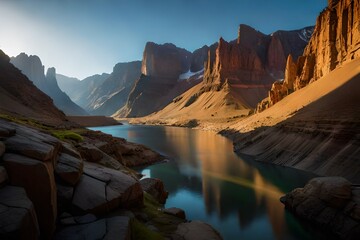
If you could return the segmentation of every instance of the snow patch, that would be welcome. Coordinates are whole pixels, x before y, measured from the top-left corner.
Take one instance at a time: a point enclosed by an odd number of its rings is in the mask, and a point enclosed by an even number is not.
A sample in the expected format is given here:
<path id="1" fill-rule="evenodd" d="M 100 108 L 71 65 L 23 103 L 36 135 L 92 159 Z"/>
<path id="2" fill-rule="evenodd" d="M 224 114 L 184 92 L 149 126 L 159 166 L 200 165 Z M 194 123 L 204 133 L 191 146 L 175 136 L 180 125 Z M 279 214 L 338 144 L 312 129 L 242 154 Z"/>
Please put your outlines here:
<path id="1" fill-rule="evenodd" d="M 178 80 L 179 78 L 179 81 L 188 79 L 193 76 L 199 74 L 203 73 L 204 69 L 200 69 L 202 70 L 195 72 L 191 72 L 190 70 L 187 72 L 180 74 Z"/>
<path id="2" fill-rule="evenodd" d="M 306 42 L 309 42 L 314 30 L 313 28 L 309 29 L 304 29 L 298 34 L 301 39 Z"/>

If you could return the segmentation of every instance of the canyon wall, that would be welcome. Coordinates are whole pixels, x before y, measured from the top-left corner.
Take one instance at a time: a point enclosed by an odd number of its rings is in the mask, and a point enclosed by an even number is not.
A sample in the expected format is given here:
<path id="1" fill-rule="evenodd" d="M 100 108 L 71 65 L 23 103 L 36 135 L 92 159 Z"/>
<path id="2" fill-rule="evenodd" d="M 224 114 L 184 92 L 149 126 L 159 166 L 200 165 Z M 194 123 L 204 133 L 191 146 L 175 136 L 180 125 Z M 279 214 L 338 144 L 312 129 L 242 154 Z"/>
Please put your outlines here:
<path id="1" fill-rule="evenodd" d="M 199 82 L 198 77 L 192 78 L 190 77 L 196 74 L 191 71 L 201 71 L 203 67 L 201 63 L 206 58 L 206 51 L 210 48 L 206 46 L 192 53 L 168 43 L 161 45 L 152 42 L 148 42 L 145 47 L 143 55 L 140 78 L 137 80 L 130 93 L 125 106 L 116 113 L 115 116 L 126 117 L 138 117 L 150 114 L 161 109 L 171 102 L 174 98 L 190 88 Z M 191 74 L 183 79 L 179 77 L 187 73 Z"/>
<path id="2" fill-rule="evenodd" d="M 276 103 L 289 94 L 306 86 L 310 83 L 326 75 L 339 66 L 352 60 L 360 57 L 360 1 L 346 0 L 341 1 L 337 0 L 329 0 L 329 6 L 323 10 L 317 20 L 314 32 L 312 37 L 305 49 L 303 55 L 298 58 L 295 57 L 287 60 L 286 71 L 288 73 L 285 77 L 284 81 L 278 81 L 274 83 L 268 95 L 257 107 L 257 111 L 260 112 Z"/>

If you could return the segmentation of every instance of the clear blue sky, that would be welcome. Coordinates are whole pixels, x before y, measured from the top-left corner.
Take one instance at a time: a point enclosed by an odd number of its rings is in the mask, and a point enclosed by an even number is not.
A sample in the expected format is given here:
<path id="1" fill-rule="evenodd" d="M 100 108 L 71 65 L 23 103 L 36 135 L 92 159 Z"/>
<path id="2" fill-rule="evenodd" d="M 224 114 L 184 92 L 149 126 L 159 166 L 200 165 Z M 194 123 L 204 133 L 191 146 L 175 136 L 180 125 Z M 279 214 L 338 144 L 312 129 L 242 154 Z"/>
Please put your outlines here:
<path id="1" fill-rule="evenodd" d="M 226 40 L 236 39 L 238 26 L 241 22 L 250 25 L 258 30 L 268 34 L 279 29 L 286 30 L 296 29 L 315 24 L 316 18 L 319 13 L 327 4 L 326 0 L 203 0 L 32 0 L 0 0 L 0 48 L 10 56 L 14 56 L 22 52 L 39 56 L 46 67 L 52 66 L 56 67 L 58 73 L 81 78 L 98 73 L 112 72 L 112 68 L 116 63 L 137 60 L 141 60 L 144 47 L 147 40 L 159 43 L 171 42 L 178 46 L 192 51 L 206 44 L 211 44 L 217 41 L 221 35 Z"/>

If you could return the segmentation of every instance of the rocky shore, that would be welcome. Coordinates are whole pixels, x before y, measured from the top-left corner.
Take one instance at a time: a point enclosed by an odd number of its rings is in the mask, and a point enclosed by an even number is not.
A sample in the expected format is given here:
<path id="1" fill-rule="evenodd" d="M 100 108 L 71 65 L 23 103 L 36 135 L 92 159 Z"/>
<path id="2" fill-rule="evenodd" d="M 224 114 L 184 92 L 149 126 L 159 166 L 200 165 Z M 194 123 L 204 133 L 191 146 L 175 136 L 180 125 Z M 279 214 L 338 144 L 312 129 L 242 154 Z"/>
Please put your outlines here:
<path id="1" fill-rule="evenodd" d="M 360 232 L 360 185 L 353 185 L 345 179 L 340 177 L 324 177 L 322 178 L 314 178 L 303 188 L 298 188 L 287 194 L 281 198 L 281 201 L 289 211 L 293 212 L 297 216 L 312 223 L 319 228 L 328 233 L 341 239 L 358 239 Z"/>
<path id="2" fill-rule="evenodd" d="M 185 214 L 180 208 L 164 209 L 164 204 L 168 195 L 161 181 L 157 179 L 145 179 L 140 181 L 139 176 L 136 172 L 128 167 L 150 164 L 162 160 L 162 156 L 141 145 L 130 143 L 123 139 L 115 138 L 100 132 L 96 132 L 83 129 L 75 132 L 49 129 L 37 129 L 0 119 L 0 239 L 136 239 L 192 239 L 197 236 L 201 239 L 222 239 L 215 229 L 204 223 L 196 221 L 190 222 L 185 219 Z"/>

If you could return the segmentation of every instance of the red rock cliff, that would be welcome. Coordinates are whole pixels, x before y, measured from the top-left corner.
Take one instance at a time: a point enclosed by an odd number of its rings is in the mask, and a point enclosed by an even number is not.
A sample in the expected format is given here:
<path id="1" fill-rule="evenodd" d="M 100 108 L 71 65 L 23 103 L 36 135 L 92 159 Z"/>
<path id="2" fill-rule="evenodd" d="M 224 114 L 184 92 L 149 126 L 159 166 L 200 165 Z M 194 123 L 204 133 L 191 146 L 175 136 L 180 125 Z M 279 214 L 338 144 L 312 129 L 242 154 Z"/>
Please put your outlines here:
<path id="1" fill-rule="evenodd" d="M 284 82 L 277 82 L 273 85 L 268 97 L 259 104 L 257 110 L 261 111 L 271 106 L 279 101 L 291 92 L 302 88 L 332 71 L 340 65 L 344 63 L 360 57 L 360 0 L 328 0 L 329 5 L 320 15 L 317 20 L 315 29 L 311 39 L 304 51 L 303 56 L 299 57 L 294 68 L 292 61 L 288 61 L 286 70 L 297 68 L 291 72 L 296 72 L 295 76 L 293 75 L 286 77 Z M 292 82 L 291 86 L 287 86 L 289 81 Z"/>

